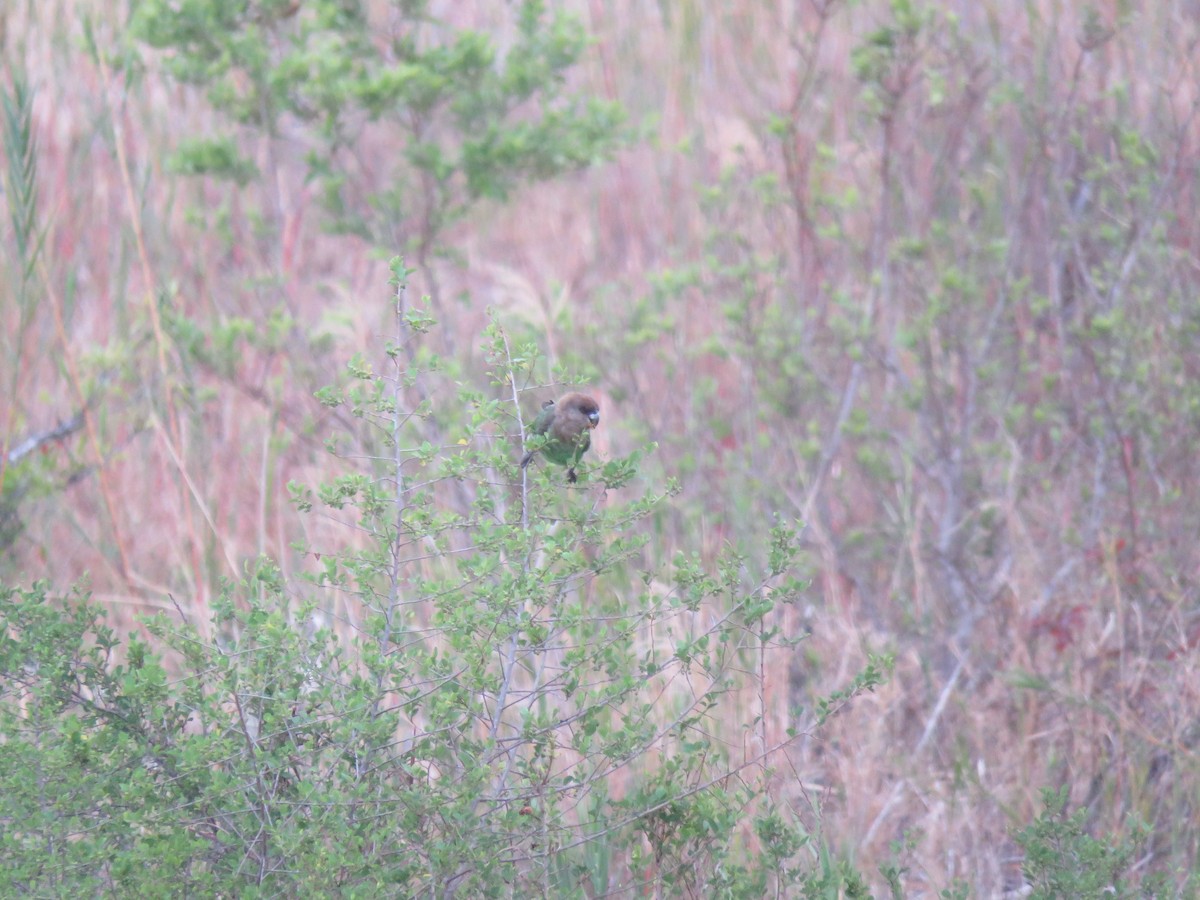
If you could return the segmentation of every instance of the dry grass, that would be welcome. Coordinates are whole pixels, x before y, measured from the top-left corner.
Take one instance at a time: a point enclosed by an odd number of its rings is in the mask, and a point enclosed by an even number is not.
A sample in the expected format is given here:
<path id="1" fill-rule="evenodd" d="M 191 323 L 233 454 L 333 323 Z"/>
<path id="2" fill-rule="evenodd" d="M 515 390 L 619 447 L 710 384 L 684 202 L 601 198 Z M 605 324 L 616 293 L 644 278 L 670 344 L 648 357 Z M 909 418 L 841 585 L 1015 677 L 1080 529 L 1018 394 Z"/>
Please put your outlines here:
<path id="1" fill-rule="evenodd" d="M 469 362 L 489 305 L 540 334 L 549 358 L 589 356 L 602 370 L 604 458 L 658 435 L 666 471 L 678 468 L 686 489 L 653 550 L 665 560 L 680 546 L 713 557 L 727 541 L 762 541 L 774 513 L 807 520 L 814 579 L 808 608 L 781 611 L 785 632 L 812 631 L 798 655 L 775 654 L 765 675 L 769 744 L 792 722 L 790 710 L 845 682 L 875 649 L 897 653 L 895 679 L 776 761 L 777 795 L 829 841 L 870 873 L 904 835 L 918 836 L 908 876 L 912 896 L 930 896 L 960 878 L 986 897 L 1019 884 L 1019 856 L 1008 835 L 1037 812 L 1037 786 L 1068 784 L 1098 834 L 1118 830 L 1134 814 L 1155 827 L 1148 868 L 1185 868 L 1196 858 L 1197 526 L 1194 393 L 1200 366 L 1185 337 L 1197 317 L 1176 299 L 1197 296 L 1197 16 L 1188 2 L 1152 4 L 1088 53 L 1085 14 L 1060 4 L 950 3 L 962 40 L 930 40 L 887 82 L 898 98 L 893 119 L 871 119 L 850 55 L 889 15 L 881 2 L 819 16 L 820 4 L 589 3 L 577 6 L 597 40 L 582 79 L 598 94 L 622 102 L 651 135 L 605 167 L 522 191 L 508 207 L 486 209 L 453 237 L 468 263 L 438 271 L 445 295 L 471 294 L 442 325 Z M 341 528 L 297 520 L 285 497 L 289 478 L 312 484 L 331 466 L 319 445 L 327 426 L 311 396 L 353 351 L 378 346 L 386 313 L 386 268 L 360 243 L 323 234 L 295 140 L 250 148 L 269 177 L 240 193 L 162 173 L 165 152 L 215 121 L 198 94 L 166 81 L 154 60 L 136 82 L 92 64 L 80 49 L 85 14 L 106 47 L 116 41 L 124 14 L 103 3 L 17 4 L 2 15 L 6 59 L 22 62 L 34 89 L 42 222 L 47 225 L 46 270 L 33 325 L 19 337 L 14 306 L 3 305 L 13 436 L 47 430 L 76 410 L 65 363 L 111 385 L 95 415 L 97 441 L 70 437 L 44 452 L 82 477 L 21 506 L 26 532 L 4 560 L 5 577 L 68 583 L 87 573 L 119 625 L 174 598 L 201 619 L 219 584 L 260 553 L 278 558 L 287 576 L 304 566 L 288 543 L 338 544 Z M 677 326 L 635 347 L 622 342 L 657 273 L 703 257 L 770 256 L 748 303 L 750 318 L 784 307 L 803 379 L 780 389 L 782 355 L 763 346 L 768 324 L 741 334 L 726 315 L 727 285 L 714 278 L 661 302 Z M 328 329 L 328 354 L 298 358 L 299 342 L 246 352 L 227 371 L 181 370 L 170 352 L 160 359 L 150 313 L 156 302 L 204 320 L 288 310 L 301 330 Z M 1105 159 L 1123 176 L 1119 126 L 1140 134 L 1160 152 L 1151 168 L 1158 201 L 1138 205 L 1134 183 L 1088 213 L 1124 235 L 1108 247 L 1068 217 L 1088 164 Z M 1076 329 L 1120 307 L 1130 349 L 1084 346 Z M 922 318 L 948 270 L 976 267 L 991 277 L 950 298 L 944 319 Z M 724 205 L 704 206 L 697 189 L 728 175 Z M 777 178 L 781 203 L 756 203 L 755 178 Z M 865 322 L 858 368 L 840 327 Z M 862 453 L 883 444 L 893 475 L 881 477 Z M 444 4 L 447 17 L 470 23 L 485 10 Z M 978 233 L 1008 240 L 995 262 L 980 263 L 990 250 Z M 65 309 L 67 346 L 54 334 L 52 303 Z M 743 236 L 749 249 L 711 243 L 714 231 Z M 1098 4 L 1098 28 L 1115 21 L 1116 4 Z M 898 247 L 919 238 L 927 251 L 907 256 Z M 773 135 L 763 125 L 774 114 L 787 126 Z M 862 416 L 849 432 L 844 406 Z"/>

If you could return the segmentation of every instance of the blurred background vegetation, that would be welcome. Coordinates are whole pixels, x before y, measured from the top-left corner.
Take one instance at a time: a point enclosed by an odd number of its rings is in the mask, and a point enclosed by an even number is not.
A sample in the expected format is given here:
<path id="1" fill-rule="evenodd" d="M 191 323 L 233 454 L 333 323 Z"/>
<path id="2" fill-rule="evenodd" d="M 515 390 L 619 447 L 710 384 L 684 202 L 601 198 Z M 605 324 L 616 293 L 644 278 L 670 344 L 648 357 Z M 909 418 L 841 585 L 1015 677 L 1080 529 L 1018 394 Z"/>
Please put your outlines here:
<path id="1" fill-rule="evenodd" d="M 600 400 L 603 418 L 592 451 L 603 462 L 658 441 L 641 476 L 681 489 L 640 523 L 650 560 L 686 553 L 708 565 L 728 550 L 765 567 L 779 523 L 800 522 L 808 592 L 776 613 L 782 634 L 809 639 L 759 673 L 768 746 L 784 738 L 795 710 L 838 688 L 878 651 L 895 656 L 894 676 L 809 739 L 788 742 L 775 762 L 775 802 L 820 806 L 825 844 L 870 872 L 906 847 L 906 888 L 934 892 L 958 882 L 984 897 L 1018 888 L 1043 785 L 1061 790 L 1080 832 L 1121 841 L 1140 823 L 1135 873 L 1164 875 L 1181 891 L 1200 853 L 1200 655 L 1200 490 L 1200 273 L 1197 198 L 1200 139 L 1200 10 L 1192 3 L 804 0 L 774 4 L 628 1 L 549 4 L 292 0 L 90 2 L 56 0 L 3 7 L 5 195 L 0 413 L 0 580 L 70 585 L 85 575 L 117 631 L 137 631 L 137 615 L 165 611 L 207 617 L 226 582 L 266 555 L 287 584 L 316 566 L 300 548 L 338 544 L 337 524 L 296 515 L 285 486 L 331 477 L 324 440 L 347 416 L 313 398 L 356 352 L 380 354 L 392 326 L 387 258 L 402 252 L 437 324 L 427 344 L 450 379 L 479 384 L 489 364 L 483 333 L 491 320 L 540 353 L 529 384 L 577 375 Z M 466 415 L 452 396 L 430 399 L 429 426 L 445 437 Z"/>

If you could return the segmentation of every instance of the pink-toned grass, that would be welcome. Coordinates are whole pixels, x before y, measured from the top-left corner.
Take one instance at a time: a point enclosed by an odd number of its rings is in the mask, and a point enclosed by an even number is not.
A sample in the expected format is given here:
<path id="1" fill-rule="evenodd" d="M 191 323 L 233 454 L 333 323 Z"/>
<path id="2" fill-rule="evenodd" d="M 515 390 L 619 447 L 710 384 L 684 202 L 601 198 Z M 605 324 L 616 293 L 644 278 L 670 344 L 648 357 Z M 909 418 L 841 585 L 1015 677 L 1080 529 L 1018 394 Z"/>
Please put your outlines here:
<path id="1" fill-rule="evenodd" d="M 785 632 L 813 631 L 795 659 L 774 653 L 764 673 L 768 744 L 793 722 L 789 710 L 843 684 L 875 649 L 896 652 L 895 678 L 776 759 L 776 797 L 822 835 L 869 874 L 907 832 L 919 836 L 907 876 L 914 896 L 930 896 L 960 878 L 986 897 L 1019 883 L 1012 832 L 1038 812 L 1038 786 L 1068 784 L 1099 835 L 1120 829 L 1133 813 L 1155 826 L 1150 867 L 1195 858 L 1197 596 L 1195 419 L 1172 404 L 1200 375 L 1198 356 L 1179 350 L 1182 322 L 1125 289 L 1148 387 L 1140 423 L 1120 405 L 1129 381 L 1109 375 L 1032 301 L 1043 296 L 1052 310 L 1084 304 L 1077 268 L 1101 250 L 1070 248 L 1064 209 L 1089 158 L 1120 161 L 1113 125 L 1132 128 L 1176 161 L 1154 244 L 1163 296 L 1196 296 L 1197 26 L 1185 3 L 1162 3 L 1133 17 L 1113 40 L 1083 52 L 1083 15 L 1059 4 L 953 3 L 964 48 L 931 42 L 886 83 L 902 97 L 890 121 L 870 120 L 850 52 L 889 18 L 883 2 L 833 10 L 809 59 L 800 51 L 822 23 L 817 5 L 590 3 L 577 6 L 598 40 L 578 82 L 653 122 L 653 140 L 626 149 L 610 165 L 521 191 L 507 207 L 485 206 L 451 237 L 469 262 L 437 272 L 446 296 L 469 290 L 472 301 L 441 324 L 470 359 L 489 307 L 539 333 L 551 360 L 587 349 L 604 372 L 603 458 L 654 436 L 667 474 L 688 449 L 698 458 L 652 552 L 665 561 L 680 547 L 714 557 L 726 542 L 764 536 L 774 511 L 808 520 L 813 585 L 806 603 L 779 612 Z M 82 16 L 94 16 L 102 44 L 115 41 L 125 14 L 105 3 L 17 4 L 4 20 L 7 59 L 22 62 L 34 88 L 42 224 L 49 229 L 36 317 L 18 347 L 13 305 L 2 307 L 18 391 L 0 400 L 14 437 L 47 429 L 76 410 L 67 361 L 85 384 L 107 377 L 91 441 L 81 433 L 44 451 L 63 470 L 80 463 L 86 476 L 21 508 L 28 529 L 4 562 L 8 577 L 68 583 L 86 574 L 119 627 L 173 599 L 201 620 L 218 584 L 261 553 L 275 557 L 289 576 L 309 564 L 288 547 L 298 537 L 328 547 L 346 540 L 335 523 L 298 519 L 283 489 L 289 478 L 311 484 L 337 468 L 319 447 L 331 424 L 311 396 L 356 349 L 378 354 L 387 324 L 387 269 L 358 241 L 323 234 L 295 143 L 285 135 L 274 156 L 247 142 L 267 177 L 241 193 L 164 174 L 161 160 L 185 134 L 206 132 L 217 120 L 196 92 L 166 81 L 154 55 L 136 85 L 91 63 L 80 49 Z M 791 303 L 810 325 L 802 352 L 833 400 L 796 390 L 792 415 L 757 410 L 774 364 L 737 338 L 721 307 L 729 298 L 703 286 L 667 300 L 679 327 L 639 347 L 624 346 L 622 330 L 656 272 L 698 259 L 715 228 L 741 231 L 755 251 L 781 259 L 756 303 Z M 244 353 L 230 374 L 181 366 L 169 346 L 159 356 L 150 305 L 165 293 L 167 305 L 200 319 L 264 315 L 283 305 L 306 332 L 328 321 L 334 343 L 326 357 L 297 358 L 303 343 Z M 964 171 L 981 184 L 1011 246 L 978 311 L 926 332 L 928 353 L 901 341 L 949 265 L 970 263 L 971 202 Z M 1030 284 L 1005 317 L 1025 371 L 1008 403 L 1053 406 L 1053 417 L 981 415 L 954 340 L 979 341 L 984 314 L 1022 277 Z M 838 291 L 871 312 L 868 364 L 849 403 L 894 440 L 895 482 L 871 474 L 835 414 L 854 367 L 837 345 Z M 979 479 L 964 496 L 910 459 L 937 457 L 928 423 L 902 401 L 902 382 L 930 377 L 925 410 L 966 427 Z M 968 557 L 978 581 L 967 605 L 947 587 L 938 530 L 953 498 L 959 524 L 985 513 L 1002 518 L 1002 548 Z M 727 209 L 713 214 L 696 197 L 725 171 L 734 172 Z M 747 185 L 762 173 L 778 177 L 784 203 L 767 213 Z M 488 21 L 487 5 L 444 4 L 443 16 L 464 25 Z M 892 253 L 903 237 L 930 241 L 929 256 L 909 265 Z M 66 304 L 68 279 L 75 279 L 64 347 L 55 333 L 51 303 Z M 955 236 L 931 233 L 952 200 L 965 210 Z M 824 469 L 797 448 L 809 437 L 831 454 Z M 946 72 L 945 102 L 930 101 L 931 73 Z M 249 214 L 262 209 L 275 236 L 257 237 Z M 853 191 L 860 198 L 835 215 L 829 201 Z M 1004 82 L 1026 96 L 1026 105 L 1001 98 Z M 769 114 L 788 123 L 780 136 L 763 128 Z M 367 158 L 388 153 L 386 136 L 377 136 Z M 1116 4 L 1099 5 L 1100 22 L 1112 24 Z M 730 423 L 728 436 L 709 434 L 714 418 Z M 865 532 L 877 542 L 868 553 L 853 538 Z M 696 351 L 710 337 L 726 352 Z"/>

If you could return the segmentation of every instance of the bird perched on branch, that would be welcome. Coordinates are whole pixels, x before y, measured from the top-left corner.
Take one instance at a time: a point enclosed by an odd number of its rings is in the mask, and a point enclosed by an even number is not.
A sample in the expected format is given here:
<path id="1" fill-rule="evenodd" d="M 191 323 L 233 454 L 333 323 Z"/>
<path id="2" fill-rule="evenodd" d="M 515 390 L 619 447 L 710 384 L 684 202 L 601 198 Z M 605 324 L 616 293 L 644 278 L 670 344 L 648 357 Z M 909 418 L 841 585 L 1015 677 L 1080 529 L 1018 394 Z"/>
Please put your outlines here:
<path id="1" fill-rule="evenodd" d="M 539 450 L 550 461 L 558 465 L 568 467 L 567 479 L 571 484 L 577 481 L 575 467 L 590 446 L 590 433 L 599 423 L 599 406 L 592 397 L 575 392 L 565 394 L 557 402 L 547 401 L 531 427 L 531 434 L 544 436 L 546 440 L 539 448 L 527 452 L 521 461 L 520 466 L 524 469 Z"/>

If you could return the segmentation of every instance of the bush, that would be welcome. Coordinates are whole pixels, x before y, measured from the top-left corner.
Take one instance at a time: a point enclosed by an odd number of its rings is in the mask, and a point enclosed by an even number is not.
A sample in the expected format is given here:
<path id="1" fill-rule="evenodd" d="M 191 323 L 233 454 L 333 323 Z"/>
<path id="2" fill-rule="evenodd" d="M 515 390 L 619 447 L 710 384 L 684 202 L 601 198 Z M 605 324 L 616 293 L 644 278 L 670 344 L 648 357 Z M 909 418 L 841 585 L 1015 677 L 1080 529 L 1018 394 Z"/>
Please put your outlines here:
<path id="1" fill-rule="evenodd" d="M 638 461 L 652 446 L 627 457 L 580 466 L 581 484 L 568 488 L 559 469 L 518 469 L 507 431 L 523 432 L 518 385 L 531 374 L 536 355 L 511 348 L 498 324 L 488 333 L 493 395 L 450 385 L 420 345 L 433 320 L 405 300 L 407 270 L 395 262 L 396 332 L 378 367 L 357 357 L 345 384 L 321 392 L 322 401 L 362 427 L 330 444 L 348 448 L 345 474 L 313 490 L 294 483 L 292 493 L 305 516 L 336 517 L 353 510 L 346 547 L 304 551 L 315 564 L 299 590 L 265 559 L 225 589 L 203 629 L 179 612 L 146 623 L 154 646 L 133 635 L 121 646 L 85 593 L 56 597 L 47 585 L 4 590 L 3 695 L 0 699 L 0 861 L 19 893 L 446 896 L 589 896 L 647 881 L 679 894 L 755 895 L 765 887 L 857 879 L 821 851 L 823 876 L 791 863 L 811 842 L 765 804 L 771 756 L 760 712 L 744 702 L 762 655 L 788 651 L 797 642 L 771 625 L 773 608 L 799 596 L 792 530 L 777 528 L 769 570 L 752 580 L 739 557 L 723 559 L 714 574 L 683 556 L 667 567 L 646 559 L 637 526 L 671 490 L 613 502 L 615 492 L 639 491 Z M 818 726 L 836 707 L 883 677 L 877 663 L 797 725 Z M 760 752 L 735 752 L 713 736 L 733 724 L 763 739 Z M 438 400 L 454 389 L 454 413 Z"/>

